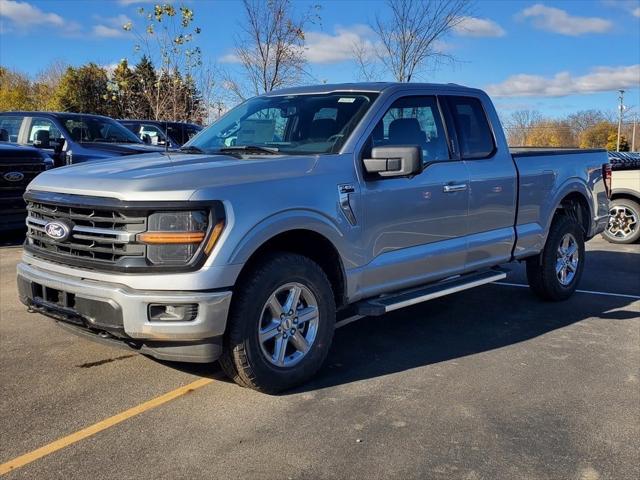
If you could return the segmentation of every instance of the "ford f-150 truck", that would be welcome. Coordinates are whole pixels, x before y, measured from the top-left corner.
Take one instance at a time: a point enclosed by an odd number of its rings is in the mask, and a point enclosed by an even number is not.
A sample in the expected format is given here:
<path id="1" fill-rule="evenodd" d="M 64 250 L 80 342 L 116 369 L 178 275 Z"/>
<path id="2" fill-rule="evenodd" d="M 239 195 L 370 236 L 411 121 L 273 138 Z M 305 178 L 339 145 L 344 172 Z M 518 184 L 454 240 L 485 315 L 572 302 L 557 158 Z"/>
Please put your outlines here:
<path id="1" fill-rule="evenodd" d="M 382 315 L 396 309 L 505 278 L 504 263 L 526 261 L 528 280 L 534 293 L 546 300 L 565 300 L 577 289 L 585 263 L 584 241 L 603 231 L 608 221 L 608 182 L 610 171 L 605 150 L 509 150 L 494 107 L 485 92 L 456 85 L 365 83 L 294 88 L 269 93 L 244 102 L 183 146 L 182 150 L 58 168 L 38 176 L 26 191 L 28 234 L 18 272 L 19 295 L 24 304 L 91 338 L 117 342 L 159 359 L 198 362 L 219 360 L 224 372 L 239 384 L 266 392 L 278 392 L 307 380 L 321 367 L 331 345 L 336 318 L 345 315 Z"/>

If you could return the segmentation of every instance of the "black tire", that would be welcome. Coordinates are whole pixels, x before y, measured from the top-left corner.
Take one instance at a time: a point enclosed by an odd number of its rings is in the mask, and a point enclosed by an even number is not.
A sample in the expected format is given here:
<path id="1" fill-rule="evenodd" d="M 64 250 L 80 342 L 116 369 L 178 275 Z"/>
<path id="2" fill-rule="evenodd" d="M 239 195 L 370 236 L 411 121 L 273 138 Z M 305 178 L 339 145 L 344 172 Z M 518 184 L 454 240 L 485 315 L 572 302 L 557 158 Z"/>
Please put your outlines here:
<path id="1" fill-rule="evenodd" d="M 610 228 L 615 228 L 613 223 L 616 219 L 612 217 L 609 224 L 603 233 L 603 237 L 608 241 L 615 244 L 630 244 L 634 243 L 640 239 L 640 206 L 637 202 L 627 198 L 618 198 L 610 202 L 610 209 L 612 213 L 616 207 L 622 207 L 630 211 L 632 215 L 634 215 L 636 220 L 631 233 L 623 237 L 619 236 L 616 236 Z"/>
<path id="2" fill-rule="evenodd" d="M 307 257 L 290 253 L 271 254 L 243 276 L 235 289 L 220 364 L 226 375 L 242 386 L 266 393 L 277 393 L 294 387 L 303 383 L 313 376 L 322 365 L 328 353 L 333 337 L 335 322 L 335 300 L 330 282 L 321 267 Z M 263 308 L 273 292 L 282 286 L 293 282 L 303 285 L 313 294 L 317 302 L 318 320 L 316 336 L 308 351 L 297 364 L 288 367 L 282 367 L 271 364 L 263 352 L 258 337 Z"/>
<path id="3" fill-rule="evenodd" d="M 561 301 L 570 297 L 575 291 L 579 283 L 584 270 L 585 258 L 584 233 L 577 221 L 568 216 L 560 214 L 553 221 L 543 250 L 539 255 L 527 259 L 526 266 L 527 277 L 530 288 L 538 297 L 548 301 Z M 567 233 L 574 237 L 578 247 L 578 264 L 572 280 L 566 285 L 562 284 L 556 272 L 557 254 L 561 242 Z"/>

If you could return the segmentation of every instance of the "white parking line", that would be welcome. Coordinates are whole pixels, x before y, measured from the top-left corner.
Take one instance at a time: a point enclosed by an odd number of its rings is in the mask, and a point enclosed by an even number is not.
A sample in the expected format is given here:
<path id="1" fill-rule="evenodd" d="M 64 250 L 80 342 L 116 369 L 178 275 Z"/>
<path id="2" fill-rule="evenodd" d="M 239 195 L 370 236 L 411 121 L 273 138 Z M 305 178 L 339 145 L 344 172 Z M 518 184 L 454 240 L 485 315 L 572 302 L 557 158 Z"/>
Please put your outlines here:
<path id="1" fill-rule="evenodd" d="M 606 296 L 611 296 L 624 298 L 628 298 L 636 300 L 640 300 L 640 296 L 633 295 L 627 294 L 623 294 L 608 292 L 585 290 L 577 289 L 576 292 L 590 294 Z M 496 285 L 510 286 L 515 287 L 525 288 L 529 288 L 529 286 L 525 284 L 521 284 L 505 282 L 495 282 Z"/>

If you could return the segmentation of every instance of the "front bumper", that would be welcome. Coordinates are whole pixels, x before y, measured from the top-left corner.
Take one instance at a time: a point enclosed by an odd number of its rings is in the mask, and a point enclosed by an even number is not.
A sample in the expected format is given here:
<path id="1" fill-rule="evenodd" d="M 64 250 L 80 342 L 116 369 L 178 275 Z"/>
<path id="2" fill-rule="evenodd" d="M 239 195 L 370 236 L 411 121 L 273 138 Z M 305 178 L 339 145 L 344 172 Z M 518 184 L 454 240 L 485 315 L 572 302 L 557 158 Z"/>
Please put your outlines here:
<path id="1" fill-rule="evenodd" d="M 207 362 L 216 360 L 221 352 L 221 338 L 225 331 L 231 296 L 231 291 L 151 291 L 137 290 L 115 283 L 98 282 L 79 277 L 74 277 L 53 272 L 21 262 L 17 267 L 19 296 L 23 303 L 38 312 L 76 327 L 86 333 L 118 341 L 160 359 L 195 362 Z M 149 304 L 198 304 L 197 315 L 191 321 L 149 321 Z"/>

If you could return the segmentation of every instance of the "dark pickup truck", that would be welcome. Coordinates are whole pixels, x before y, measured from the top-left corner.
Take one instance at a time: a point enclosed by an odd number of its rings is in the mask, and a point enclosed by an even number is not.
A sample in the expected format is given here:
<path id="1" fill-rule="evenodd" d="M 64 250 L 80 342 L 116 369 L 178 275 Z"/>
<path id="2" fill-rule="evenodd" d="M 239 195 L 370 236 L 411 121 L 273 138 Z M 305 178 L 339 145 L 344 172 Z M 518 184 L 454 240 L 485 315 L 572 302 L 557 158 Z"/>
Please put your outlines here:
<path id="1" fill-rule="evenodd" d="M 47 153 L 54 161 L 55 166 L 60 166 L 119 156 L 162 151 L 163 148 L 148 145 L 129 130 L 111 118 L 97 115 L 57 112 L 1 112 L 0 117 L 0 142 L 9 142 L 37 148 Z"/>
<path id="2" fill-rule="evenodd" d="M 26 207 L 23 195 L 28 184 L 40 173 L 53 167 L 53 161 L 39 149 L 9 144 L 0 144 L 0 231 L 14 230 L 25 227 Z"/>

